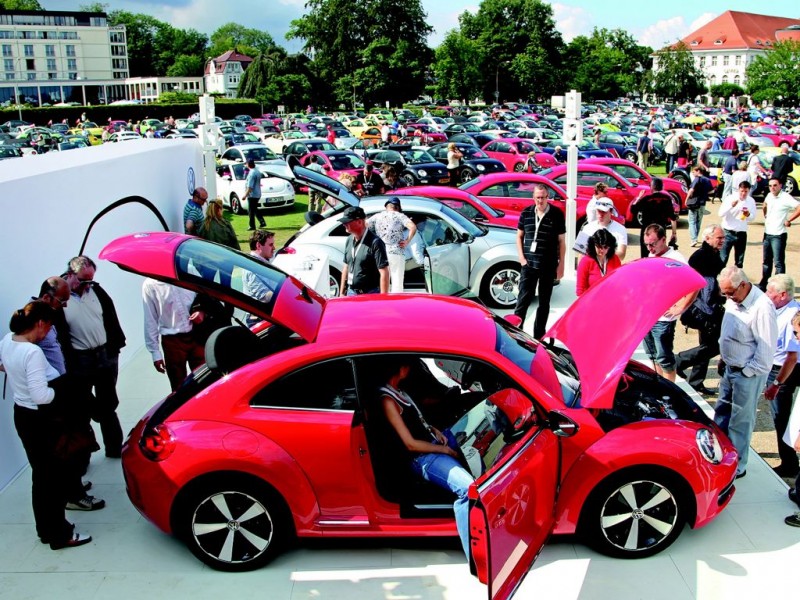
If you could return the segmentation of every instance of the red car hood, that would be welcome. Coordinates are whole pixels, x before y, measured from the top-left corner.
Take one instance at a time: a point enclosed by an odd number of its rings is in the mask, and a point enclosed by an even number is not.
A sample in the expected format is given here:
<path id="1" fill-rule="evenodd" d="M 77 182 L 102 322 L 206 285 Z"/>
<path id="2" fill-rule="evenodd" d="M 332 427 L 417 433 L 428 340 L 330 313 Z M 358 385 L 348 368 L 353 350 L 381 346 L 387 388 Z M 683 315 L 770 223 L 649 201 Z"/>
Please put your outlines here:
<path id="1" fill-rule="evenodd" d="M 571 353 L 579 373 L 581 389 L 581 406 L 585 408 L 607 409 L 612 407 L 620 376 L 636 348 L 653 325 L 674 303 L 684 296 L 702 288 L 706 282 L 692 267 L 678 261 L 659 258 L 647 258 L 628 263 L 612 273 L 574 302 L 546 334 L 545 338 L 555 338 L 564 344 Z"/>

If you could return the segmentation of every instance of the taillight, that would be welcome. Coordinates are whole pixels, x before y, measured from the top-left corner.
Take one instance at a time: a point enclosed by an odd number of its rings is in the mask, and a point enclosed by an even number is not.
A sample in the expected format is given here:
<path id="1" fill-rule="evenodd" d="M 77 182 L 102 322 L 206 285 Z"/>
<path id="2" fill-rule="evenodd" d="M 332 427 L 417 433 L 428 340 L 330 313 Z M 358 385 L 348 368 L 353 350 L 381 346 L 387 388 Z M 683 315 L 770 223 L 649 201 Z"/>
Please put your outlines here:
<path id="1" fill-rule="evenodd" d="M 176 445 L 176 441 L 174 435 L 164 423 L 158 425 L 154 428 L 145 432 L 139 442 L 139 446 L 143 454 L 149 459 L 157 462 L 167 459 L 174 451 Z"/>

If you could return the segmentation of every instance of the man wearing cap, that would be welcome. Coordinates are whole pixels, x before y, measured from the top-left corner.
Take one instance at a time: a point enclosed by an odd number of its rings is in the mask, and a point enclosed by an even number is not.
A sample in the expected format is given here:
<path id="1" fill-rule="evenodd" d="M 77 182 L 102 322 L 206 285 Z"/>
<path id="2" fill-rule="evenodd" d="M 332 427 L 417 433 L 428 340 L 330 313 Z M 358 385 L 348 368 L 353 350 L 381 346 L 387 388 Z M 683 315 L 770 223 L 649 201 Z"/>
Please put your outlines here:
<path id="1" fill-rule="evenodd" d="M 516 244 L 521 266 L 518 295 L 514 313 L 524 323 L 528 308 L 534 296 L 538 284 L 538 305 L 533 330 L 534 338 L 541 339 L 545 333 L 554 280 L 563 278 L 565 249 L 565 219 L 562 211 L 549 205 L 548 200 L 548 190 L 543 184 L 536 184 L 533 193 L 534 204 L 525 208 L 520 215 L 517 233 Z"/>
<path id="2" fill-rule="evenodd" d="M 384 183 L 382 177 L 374 171 L 372 161 L 367 160 L 363 170 L 356 178 L 354 187 L 358 196 L 370 196 L 379 195 L 384 193 Z"/>
<path id="3" fill-rule="evenodd" d="M 344 263 L 340 285 L 340 294 L 349 296 L 365 294 L 381 293 L 386 294 L 389 290 L 389 263 L 384 242 L 367 227 L 366 216 L 362 208 L 350 206 L 346 209 L 339 221 L 345 225 L 346 231 L 350 234 L 345 245 L 344 258 Z"/>
<path id="4" fill-rule="evenodd" d="M 405 260 L 405 248 L 416 233 L 416 226 L 410 218 L 402 213 L 402 209 L 400 199 L 396 197 L 391 197 L 385 203 L 386 210 L 371 216 L 367 221 L 368 227 L 384 242 L 389 264 L 391 293 L 402 293 L 404 289 Z"/>
<path id="5" fill-rule="evenodd" d="M 191 198 L 187 202 L 183 209 L 184 230 L 186 234 L 193 235 L 198 235 L 204 221 L 203 207 L 208 198 L 208 192 L 202 187 L 198 187 L 193 190 Z"/>
<path id="6" fill-rule="evenodd" d="M 253 159 L 247 159 L 247 166 L 249 170 L 246 180 L 246 186 L 245 195 L 248 203 L 249 231 L 255 231 L 255 221 L 257 215 L 260 227 L 266 227 L 265 219 L 258 213 L 258 205 L 261 199 L 261 182 L 263 175 L 257 167 Z"/>
<path id="7" fill-rule="evenodd" d="M 606 197 L 596 198 L 595 205 L 595 209 L 597 212 L 597 220 L 586 224 L 582 229 L 580 233 L 581 240 L 586 235 L 587 239 L 599 229 L 606 229 L 613 235 L 617 242 L 617 247 L 616 254 L 622 262 L 625 257 L 627 246 L 627 231 L 624 226 L 612 219 L 612 214 L 614 211 L 614 205 L 610 198 Z"/>

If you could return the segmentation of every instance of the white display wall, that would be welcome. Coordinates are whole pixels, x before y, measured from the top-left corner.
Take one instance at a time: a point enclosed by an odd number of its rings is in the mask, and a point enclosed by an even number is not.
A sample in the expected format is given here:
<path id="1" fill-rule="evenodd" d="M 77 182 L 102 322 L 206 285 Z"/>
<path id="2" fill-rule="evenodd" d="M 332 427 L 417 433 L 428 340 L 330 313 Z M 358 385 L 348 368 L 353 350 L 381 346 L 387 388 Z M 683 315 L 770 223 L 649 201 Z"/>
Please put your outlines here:
<path id="1" fill-rule="evenodd" d="M 95 278 L 109 293 L 115 303 L 128 341 L 119 359 L 123 365 L 143 344 L 141 294 L 141 277 L 124 272 L 114 265 L 96 259 L 105 244 L 119 236 L 136 232 L 164 230 L 161 218 L 172 231 L 182 231 L 182 211 L 193 187 L 204 183 L 203 156 L 196 140 L 170 140 L 144 139 L 76 150 L 0 161 L 0 202 L 2 206 L 0 225 L 0 244 L 3 260 L 0 300 L 0 336 L 6 335 L 11 312 L 24 305 L 31 296 L 37 295 L 41 284 L 47 277 L 64 273 L 69 258 L 78 255 L 85 240 L 84 253 L 99 265 Z M 0 400 L 0 490 L 25 466 L 26 460 L 13 425 L 13 401 L 8 390 Z M 125 198 L 130 201 L 102 213 Z M 0 382 L 6 376 L 0 372 Z"/>

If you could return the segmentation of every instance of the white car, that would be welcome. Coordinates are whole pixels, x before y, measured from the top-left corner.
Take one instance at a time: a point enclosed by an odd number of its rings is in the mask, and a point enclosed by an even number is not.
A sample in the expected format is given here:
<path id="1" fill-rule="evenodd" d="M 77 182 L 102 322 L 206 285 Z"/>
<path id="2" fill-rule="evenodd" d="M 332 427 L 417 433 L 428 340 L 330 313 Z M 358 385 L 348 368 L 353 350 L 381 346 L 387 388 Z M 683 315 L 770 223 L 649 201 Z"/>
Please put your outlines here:
<path id="1" fill-rule="evenodd" d="M 439 117 L 425 117 L 418 119 L 417 123 L 429 125 L 435 129 L 440 132 L 447 126 L 447 122 L 443 118 Z"/>
<path id="2" fill-rule="evenodd" d="M 250 159 L 254 160 L 256 164 L 262 172 L 266 173 L 265 167 L 269 166 L 271 170 L 285 174 L 286 178 L 291 179 L 291 172 L 285 160 L 278 156 L 263 144 L 254 144 L 245 144 L 235 145 L 225 150 L 220 159 L 220 164 L 224 164 L 239 163 L 244 164 Z"/>
<path id="3" fill-rule="evenodd" d="M 223 205 L 236 214 L 244 214 L 248 212 L 248 201 L 245 197 L 246 185 L 246 178 L 249 171 L 244 163 L 231 163 L 219 165 L 216 170 L 217 196 L 223 200 Z M 276 177 L 265 176 L 261 182 L 261 197 L 258 209 L 271 209 L 292 206 L 295 201 L 295 192 L 290 182 Z"/>
<path id="4" fill-rule="evenodd" d="M 142 136 L 132 131 L 120 131 L 114 133 L 110 135 L 107 141 L 112 143 L 125 141 L 138 140 L 142 139 Z"/>
<path id="5" fill-rule="evenodd" d="M 292 130 L 271 134 L 264 134 L 263 144 L 277 155 L 283 155 L 285 148 L 294 141 L 306 139 L 310 139 L 314 134 L 307 132 Z"/>

